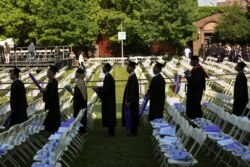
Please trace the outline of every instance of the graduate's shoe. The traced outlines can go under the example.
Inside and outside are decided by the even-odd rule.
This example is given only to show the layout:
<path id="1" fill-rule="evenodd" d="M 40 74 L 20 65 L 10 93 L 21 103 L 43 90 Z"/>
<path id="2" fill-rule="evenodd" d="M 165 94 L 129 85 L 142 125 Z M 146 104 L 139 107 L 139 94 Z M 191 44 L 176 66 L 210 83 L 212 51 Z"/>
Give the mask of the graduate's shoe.
<path id="1" fill-rule="evenodd" d="M 109 127 L 109 128 L 108 132 L 109 136 L 115 136 L 115 131 L 114 127 Z"/>
<path id="2" fill-rule="evenodd" d="M 137 136 L 137 132 L 130 132 L 129 131 L 128 136 Z"/>

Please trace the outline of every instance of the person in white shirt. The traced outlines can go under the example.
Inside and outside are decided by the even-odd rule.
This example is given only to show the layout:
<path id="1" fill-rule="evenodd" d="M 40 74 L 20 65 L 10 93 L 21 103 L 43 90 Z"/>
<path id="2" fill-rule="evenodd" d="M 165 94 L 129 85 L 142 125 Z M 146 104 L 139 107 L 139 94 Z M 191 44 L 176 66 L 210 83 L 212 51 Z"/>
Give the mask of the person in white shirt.
<path id="1" fill-rule="evenodd" d="M 188 58 L 190 57 L 191 53 L 192 53 L 190 48 L 187 46 L 186 47 L 184 50 L 184 56 Z"/>
<path id="2" fill-rule="evenodd" d="M 79 60 L 79 65 L 80 67 L 84 67 L 83 63 L 84 61 L 84 55 L 83 54 L 85 53 L 81 52 L 79 56 L 78 62 Z"/>
<path id="3" fill-rule="evenodd" d="M 33 42 L 32 41 L 28 47 L 28 59 L 30 62 L 33 57 L 34 59 L 35 53 L 35 46 Z"/>
<path id="4" fill-rule="evenodd" d="M 10 47 L 8 43 L 6 41 L 5 44 L 4 51 L 5 63 L 7 63 L 8 65 L 10 58 Z"/>

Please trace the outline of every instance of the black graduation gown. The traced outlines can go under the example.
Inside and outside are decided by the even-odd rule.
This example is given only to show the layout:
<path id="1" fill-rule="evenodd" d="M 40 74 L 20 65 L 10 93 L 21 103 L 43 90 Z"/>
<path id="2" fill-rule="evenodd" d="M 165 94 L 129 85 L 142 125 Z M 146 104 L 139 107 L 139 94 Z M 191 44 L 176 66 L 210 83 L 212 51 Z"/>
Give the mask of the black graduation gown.
<path id="1" fill-rule="evenodd" d="M 49 82 L 46 87 L 46 91 L 43 94 L 43 100 L 45 103 L 45 110 L 48 110 L 48 114 L 44 122 L 45 128 L 46 131 L 53 132 L 57 131 L 60 125 L 60 119 L 61 117 L 60 112 L 59 99 L 58 88 L 58 84 L 57 80 L 53 78 Z"/>
<path id="2" fill-rule="evenodd" d="M 15 80 L 11 85 L 10 103 L 11 110 L 12 112 L 10 118 L 10 126 L 11 126 L 22 123 L 28 119 L 27 114 L 27 105 L 28 107 L 26 96 L 26 91 L 23 82 L 19 80 Z"/>
<path id="3" fill-rule="evenodd" d="M 193 119 L 197 118 L 198 117 L 202 117 L 203 115 L 203 113 L 201 109 L 201 101 L 203 93 L 203 92 L 205 89 L 205 80 L 206 74 L 202 67 L 193 67 L 196 68 L 191 71 L 191 76 L 188 78 L 187 79 L 188 84 L 187 86 L 187 90 L 186 109 L 186 114 L 188 118 Z"/>
<path id="4" fill-rule="evenodd" d="M 115 87 L 115 83 L 114 79 L 111 74 L 107 73 L 103 81 L 103 87 L 99 87 L 97 91 L 98 96 L 99 96 L 102 101 L 102 121 L 103 127 L 112 127 L 116 126 L 116 104 Z"/>
<path id="5" fill-rule="evenodd" d="M 161 74 L 157 74 L 157 75 L 153 77 L 149 86 L 148 94 L 150 95 L 150 100 L 149 117 L 149 121 L 153 120 L 157 118 L 163 118 L 163 114 L 165 101 L 165 81 Z"/>
<path id="6" fill-rule="evenodd" d="M 74 118 L 76 118 L 80 110 L 83 109 L 87 108 L 87 100 L 84 100 L 83 96 L 80 90 L 77 86 L 75 86 L 73 98 L 73 104 L 74 114 Z M 87 122 L 87 112 L 86 110 L 81 121 L 82 124 L 84 128 L 86 128 Z"/>
<path id="7" fill-rule="evenodd" d="M 138 115 L 139 109 L 139 87 L 138 80 L 136 74 L 131 74 L 133 75 L 129 76 L 124 92 L 123 98 L 122 111 L 122 125 L 125 126 L 126 126 L 126 124 L 125 119 L 126 121 L 124 107 L 126 102 L 130 103 L 131 119 L 131 126 L 133 127 L 137 127 L 139 124 L 139 119 Z"/>
<path id="8" fill-rule="evenodd" d="M 233 110 L 233 114 L 237 115 L 238 116 L 242 115 L 246 106 L 248 102 L 248 92 L 247 79 L 244 73 L 243 72 L 239 72 L 236 77 L 236 79 L 234 87 L 234 99 Z"/>

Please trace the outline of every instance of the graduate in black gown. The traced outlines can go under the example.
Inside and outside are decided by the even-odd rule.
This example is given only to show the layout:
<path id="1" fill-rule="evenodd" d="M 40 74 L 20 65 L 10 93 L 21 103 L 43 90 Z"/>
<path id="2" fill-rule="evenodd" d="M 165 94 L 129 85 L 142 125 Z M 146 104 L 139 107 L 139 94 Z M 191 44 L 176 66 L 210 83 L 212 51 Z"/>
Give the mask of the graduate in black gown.
<path id="1" fill-rule="evenodd" d="M 188 118 L 193 119 L 197 118 L 198 117 L 202 117 L 203 115 L 203 113 L 201 107 L 201 102 L 202 96 L 206 86 L 206 82 L 205 78 L 209 78 L 207 74 L 199 63 L 199 59 L 198 56 L 192 56 L 191 59 L 190 65 L 194 67 L 192 69 L 190 72 L 189 70 L 185 72 L 185 77 L 187 80 L 187 91 L 186 96 L 187 94 L 186 103 L 186 114 Z"/>
<path id="2" fill-rule="evenodd" d="M 136 67 L 136 63 L 131 61 L 129 61 L 127 67 L 127 71 L 129 74 L 128 80 L 125 88 L 123 98 L 123 102 L 122 107 L 123 105 L 122 112 L 122 125 L 128 127 L 128 125 L 126 125 L 125 111 L 124 108 L 125 106 L 129 108 L 131 113 L 130 114 L 131 118 L 129 119 L 131 120 L 130 135 L 135 136 L 137 135 L 137 128 L 139 124 L 139 119 L 138 115 L 139 109 L 139 86 L 137 77 L 134 71 Z"/>
<path id="3" fill-rule="evenodd" d="M 48 114 L 44 122 L 45 128 L 45 130 L 49 132 L 53 132 L 57 131 L 60 125 L 60 119 L 61 119 L 59 102 L 58 85 L 58 83 L 56 79 L 55 78 L 56 73 L 58 72 L 58 68 L 55 66 L 50 65 L 50 67 L 47 72 L 47 76 L 49 80 L 47 85 L 46 88 L 43 88 L 39 90 L 43 93 L 43 100 L 45 103 L 45 108 L 46 112 L 48 109 Z"/>
<path id="4" fill-rule="evenodd" d="M 13 82 L 11 85 L 10 103 L 11 111 L 9 126 L 11 126 L 22 123 L 28 119 L 27 114 L 27 108 L 28 106 L 26 96 L 26 90 L 23 83 L 19 78 L 20 69 L 19 71 L 19 69 L 15 67 L 14 69 L 10 71 L 10 77 Z"/>
<path id="5" fill-rule="evenodd" d="M 102 102 L 102 123 L 103 127 L 108 127 L 108 132 L 110 136 L 114 136 L 115 135 L 116 117 L 116 105 L 115 86 L 115 81 L 111 74 L 109 73 L 112 67 L 109 63 L 106 63 L 103 67 L 103 72 L 105 75 L 103 82 L 103 86 L 101 87 L 95 87 L 93 88 L 100 98 Z"/>
<path id="6" fill-rule="evenodd" d="M 243 113 L 246 106 L 248 102 L 248 90 L 247 79 L 245 75 L 243 70 L 246 65 L 244 62 L 239 62 L 235 67 L 235 69 L 238 73 L 236 77 L 234 88 L 234 99 L 233 110 L 233 114 L 238 115 L 236 116 L 241 116 Z M 244 113 L 247 114 L 247 112 Z"/>
<path id="7" fill-rule="evenodd" d="M 81 109 L 86 109 L 87 107 L 87 88 L 86 88 L 84 80 L 85 76 L 85 70 L 81 68 L 78 68 L 75 74 L 75 78 L 77 79 L 75 89 L 74 87 L 73 100 L 74 118 L 76 118 L 78 114 Z M 86 133 L 88 131 L 86 130 L 87 124 L 87 109 L 84 113 L 83 117 L 81 121 L 81 122 L 83 126 L 79 128 L 81 129 L 78 131 L 82 134 Z"/>
<path id="8" fill-rule="evenodd" d="M 163 118 L 163 114 L 165 102 L 165 81 L 160 72 L 161 72 L 163 66 L 165 66 L 162 63 L 156 62 L 155 66 L 153 68 L 153 72 L 155 75 L 152 79 L 149 86 L 147 93 L 149 96 L 150 105 L 149 112 L 149 121 L 159 118 Z"/>

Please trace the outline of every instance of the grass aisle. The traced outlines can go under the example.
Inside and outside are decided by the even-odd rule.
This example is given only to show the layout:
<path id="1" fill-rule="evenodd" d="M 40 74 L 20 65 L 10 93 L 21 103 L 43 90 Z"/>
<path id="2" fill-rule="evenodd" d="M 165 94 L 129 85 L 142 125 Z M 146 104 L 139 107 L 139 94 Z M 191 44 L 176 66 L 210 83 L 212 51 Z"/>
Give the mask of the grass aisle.
<path id="1" fill-rule="evenodd" d="M 124 89 L 126 82 L 116 82 L 117 118 L 117 126 L 115 130 L 115 137 L 108 136 L 108 129 L 102 127 L 100 108 L 100 104 L 95 105 L 95 111 L 96 117 L 93 128 L 86 137 L 86 142 L 82 151 L 79 157 L 72 166 L 75 167 L 125 167 L 155 167 L 160 166 L 156 160 L 153 155 L 153 150 L 151 138 L 151 130 L 146 128 L 142 123 L 138 130 L 138 136 L 134 137 L 130 136 L 127 136 L 127 130 L 121 126 L 121 103 Z M 118 66 L 113 70 L 112 74 L 116 80 L 126 80 L 128 76 L 124 67 Z"/>
<path id="2" fill-rule="evenodd" d="M 115 166 L 124 167 L 156 167 L 160 165 L 157 162 L 152 153 L 153 151 L 152 143 L 150 138 L 151 134 L 151 130 L 146 128 L 142 124 L 138 129 L 139 131 L 138 136 L 134 137 L 130 136 L 127 136 L 127 132 L 125 128 L 121 126 L 121 114 L 119 111 L 117 114 L 117 124 L 115 137 L 109 137 L 107 134 L 107 128 L 102 128 L 101 123 L 100 106 L 97 105 L 95 108 L 97 116 L 92 130 L 86 138 L 86 142 L 84 148 L 79 157 L 75 162 L 73 166 L 76 167 L 117 167 Z M 121 105 L 117 105 L 118 108 Z"/>

